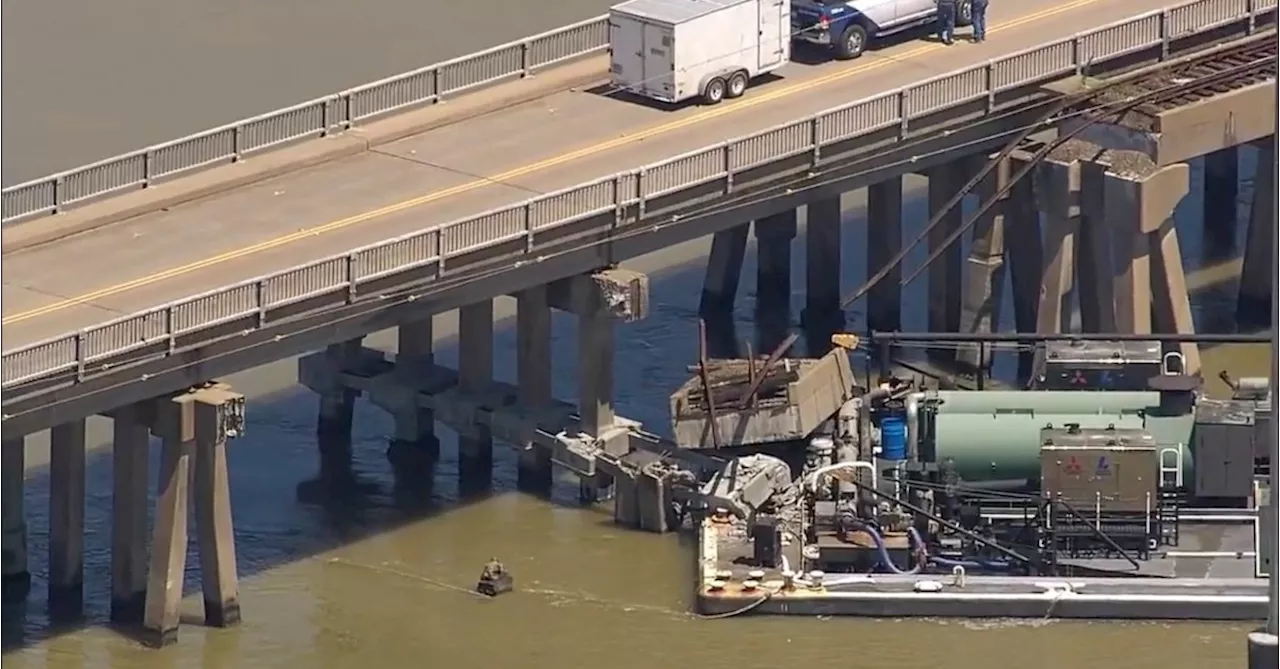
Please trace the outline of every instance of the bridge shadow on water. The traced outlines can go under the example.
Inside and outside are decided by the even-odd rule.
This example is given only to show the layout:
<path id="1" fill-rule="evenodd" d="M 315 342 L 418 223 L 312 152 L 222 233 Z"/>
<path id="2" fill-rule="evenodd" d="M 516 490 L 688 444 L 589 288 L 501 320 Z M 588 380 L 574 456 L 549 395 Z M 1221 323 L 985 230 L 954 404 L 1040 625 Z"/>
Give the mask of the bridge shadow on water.
<path id="1" fill-rule="evenodd" d="M 357 404 L 353 435 L 354 467 L 363 486 L 343 496 L 320 491 L 327 504 L 299 502 L 295 487 L 316 475 L 318 467 L 315 433 L 317 397 L 294 383 L 294 361 L 282 361 L 225 379 L 249 396 L 247 434 L 228 445 L 238 564 L 242 584 L 266 572 L 417 523 L 444 517 L 479 503 L 521 493 L 516 490 L 516 453 L 502 444 L 495 445 L 492 490 L 478 495 L 459 493 L 456 434 L 437 424 L 441 457 L 429 468 L 395 474 L 386 456 L 393 425 L 386 414 L 361 399 Z M 652 276 L 651 316 L 644 322 L 619 327 L 615 340 L 615 406 L 619 414 L 641 421 L 654 432 L 668 433 L 667 395 L 688 377 L 686 367 L 697 355 L 696 319 L 703 272 L 702 257 L 698 252 L 679 258 L 633 264 Z M 29 468 L 26 478 L 29 565 L 32 573 L 32 592 L 24 604 L 3 606 L 3 646 L 5 653 L 84 628 L 107 624 L 110 597 L 111 465 L 109 420 L 94 418 L 89 427 L 91 449 L 88 462 L 83 615 L 70 623 L 50 623 L 47 602 L 49 470 L 46 464 Z M 755 250 L 750 248 L 743 270 L 742 288 L 732 319 L 709 327 L 713 353 L 732 355 L 733 344 L 753 329 Z M 553 315 L 553 393 L 566 401 L 576 397 L 576 323 L 571 315 Z M 850 206 L 846 212 L 841 285 L 846 291 L 864 278 L 863 211 Z M 1233 250 L 1200 245 L 1198 198 L 1187 198 L 1188 229 L 1183 248 L 1189 268 L 1219 262 Z M 1210 287 L 1196 314 L 1202 331 L 1229 329 L 1230 287 Z M 514 318 L 495 324 L 495 374 L 500 380 L 514 381 L 515 364 Z M 904 288 L 904 330 L 924 330 L 925 281 Z M 805 266 L 802 242 L 796 241 L 791 294 L 792 323 L 802 307 Z M 926 217 L 919 189 L 912 186 L 904 206 L 906 238 L 916 235 Z M 576 480 L 560 475 L 546 504 L 578 508 Z M 190 595 L 199 589 L 199 559 L 192 542 L 188 555 L 185 592 Z M 456 340 L 437 342 L 437 360 L 446 365 L 457 365 Z M 612 506 L 607 503 L 581 510 L 601 525 L 612 524 Z M 379 333 L 366 340 L 371 347 L 394 348 L 394 333 Z M 927 252 L 920 247 L 907 258 L 907 267 L 918 266 Z M 847 328 L 862 331 L 861 315 L 849 311 Z M 151 453 L 152 478 L 159 467 L 158 443 L 153 441 Z M 1002 314 L 1012 314 L 1011 293 L 1007 289 Z M 756 341 L 756 354 L 766 354 L 768 342 Z M 32 437 L 29 454 L 45 447 Z M 252 608 L 246 608 L 247 625 L 256 617 Z"/>

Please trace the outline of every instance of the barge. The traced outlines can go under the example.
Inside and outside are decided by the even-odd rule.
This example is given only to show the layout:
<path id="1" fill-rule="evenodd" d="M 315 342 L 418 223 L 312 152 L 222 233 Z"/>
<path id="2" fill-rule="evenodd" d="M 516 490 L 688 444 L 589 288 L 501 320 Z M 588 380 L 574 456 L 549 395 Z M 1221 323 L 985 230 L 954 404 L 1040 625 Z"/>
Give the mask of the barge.
<path id="1" fill-rule="evenodd" d="M 1116 365 L 1114 355 L 1096 365 L 1060 350 L 1041 356 L 1043 386 L 1034 390 L 944 391 L 889 377 L 872 389 L 853 385 L 846 351 L 837 348 L 820 360 L 792 361 L 773 371 L 780 359 L 698 363 L 698 375 L 674 394 L 670 408 L 678 447 L 721 459 L 723 466 L 673 498 L 697 540 L 696 598 L 698 613 L 717 616 L 756 614 L 885 616 L 1249 620 L 1266 618 L 1276 519 L 1266 475 L 1271 402 L 1264 380 L 1242 379 L 1230 400 L 1203 398 L 1198 377 L 1184 375 L 1178 353 Z M 733 390 L 735 374 L 748 389 Z"/>

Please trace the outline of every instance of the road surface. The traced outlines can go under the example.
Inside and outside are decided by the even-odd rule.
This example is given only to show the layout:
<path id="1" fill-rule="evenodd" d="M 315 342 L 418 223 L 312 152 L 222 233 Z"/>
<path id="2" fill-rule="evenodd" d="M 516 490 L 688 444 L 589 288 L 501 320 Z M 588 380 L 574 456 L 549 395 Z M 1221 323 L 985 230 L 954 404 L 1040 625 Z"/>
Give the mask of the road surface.
<path id="1" fill-rule="evenodd" d="M 385 145 L 376 150 L 6 256 L 3 321 L 6 349 L 57 336 L 148 308 L 445 222 L 463 218 L 759 130 L 1142 13 L 1165 5 L 1165 0 L 1076 0 L 1070 3 L 1034 0 L 992 7 L 992 39 L 982 44 L 961 43 L 950 47 L 927 41 L 906 41 L 853 61 L 789 65 L 780 80 L 758 86 L 742 99 L 712 108 L 689 106 L 673 111 L 591 91 L 565 92 Z"/>

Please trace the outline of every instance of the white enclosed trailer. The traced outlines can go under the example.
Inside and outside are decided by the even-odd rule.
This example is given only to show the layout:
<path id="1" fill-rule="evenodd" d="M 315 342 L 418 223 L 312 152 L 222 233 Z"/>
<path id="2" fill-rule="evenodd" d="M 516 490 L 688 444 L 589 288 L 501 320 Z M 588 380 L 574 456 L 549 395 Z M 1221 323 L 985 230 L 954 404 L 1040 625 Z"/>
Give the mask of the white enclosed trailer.
<path id="1" fill-rule="evenodd" d="M 751 79 L 787 64 L 790 56 L 790 0 L 629 0 L 610 8 L 611 81 L 614 87 L 671 104 L 698 96 L 708 105 L 742 95 Z"/>

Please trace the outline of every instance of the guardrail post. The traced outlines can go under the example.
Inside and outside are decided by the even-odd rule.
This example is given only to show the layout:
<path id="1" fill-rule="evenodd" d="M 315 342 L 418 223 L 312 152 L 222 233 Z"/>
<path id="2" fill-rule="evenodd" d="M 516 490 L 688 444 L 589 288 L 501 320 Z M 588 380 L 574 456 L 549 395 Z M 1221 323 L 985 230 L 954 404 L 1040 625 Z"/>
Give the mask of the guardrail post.
<path id="1" fill-rule="evenodd" d="M 266 289 L 267 284 L 266 280 L 260 280 L 255 283 L 255 304 L 257 308 L 257 327 L 260 329 L 265 328 L 267 322 Z"/>
<path id="2" fill-rule="evenodd" d="M 1170 42 L 1171 38 L 1170 31 L 1171 15 L 1169 9 L 1165 9 L 1160 12 L 1158 21 L 1161 44 L 1160 60 L 1163 61 L 1168 59 L 1170 52 Z"/>
<path id="3" fill-rule="evenodd" d="M 434 104 L 441 104 L 445 102 L 444 95 L 445 91 L 443 85 L 443 78 L 441 73 L 441 69 L 438 67 L 432 70 L 431 77 L 433 82 L 434 100 Z"/>
<path id="4" fill-rule="evenodd" d="M 520 43 L 521 73 L 521 78 L 528 78 L 533 76 L 531 55 L 532 51 L 532 43 L 528 41 Z"/>
<path id="5" fill-rule="evenodd" d="M 722 154 L 723 160 L 723 167 L 725 171 L 725 195 L 731 194 L 733 190 L 734 180 L 734 157 L 736 153 L 736 145 L 731 141 L 725 143 Z"/>
<path id="6" fill-rule="evenodd" d="M 167 351 L 167 355 L 173 355 L 176 349 L 175 325 L 174 318 L 174 309 L 171 305 L 170 307 L 165 308 L 164 314 Z"/>
<path id="7" fill-rule="evenodd" d="M 1257 25 L 1258 0 L 1246 0 L 1246 4 L 1248 13 L 1247 29 L 1247 33 L 1251 35 L 1256 31 Z"/>
<path id="8" fill-rule="evenodd" d="M 86 357 L 86 332 L 82 330 L 76 333 L 74 347 L 76 367 L 75 377 L 77 382 L 81 382 L 85 379 Z"/>
<path id="9" fill-rule="evenodd" d="M 149 149 L 143 152 L 143 187 L 145 188 L 150 186 L 153 164 L 154 152 Z"/>
<path id="10" fill-rule="evenodd" d="M 994 112 L 996 104 L 995 95 L 996 91 L 995 66 L 994 61 L 987 61 L 984 72 L 985 80 L 985 86 L 987 94 L 987 113 L 989 114 Z"/>
<path id="11" fill-rule="evenodd" d="M 238 162 L 241 158 L 242 134 L 243 126 L 238 125 L 233 128 L 232 162 Z"/>
<path id="12" fill-rule="evenodd" d="M 345 266 L 345 270 L 347 286 L 347 303 L 350 304 L 354 303 L 357 297 L 357 290 L 358 268 L 359 257 L 358 253 L 352 253 L 347 256 Z"/>
<path id="13" fill-rule="evenodd" d="M 534 231 L 534 224 L 532 214 L 533 201 L 527 201 L 522 208 L 522 214 L 524 221 L 524 226 L 526 237 L 526 254 L 532 254 L 535 248 Z"/>
<path id="14" fill-rule="evenodd" d="M 898 93 L 899 123 L 899 140 L 906 139 L 909 129 L 909 89 L 904 89 Z"/>
<path id="15" fill-rule="evenodd" d="M 637 221 L 643 220 L 646 214 L 646 199 L 645 195 L 646 189 L 645 183 L 647 175 L 646 168 L 641 168 L 636 171 L 637 197 Z"/>
<path id="16" fill-rule="evenodd" d="M 59 176 L 53 180 L 52 189 L 52 206 L 51 213 L 58 213 L 61 209 L 61 205 L 63 200 L 64 188 L 64 177 Z"/>
<path id="17" fill-rule="evenodd" d="M 337 98 L 326 99 L 321 107 L 321 128 L 320 137 L 327 137 L 329 133 L 331 121 L 331 109 Z"/>
<path id="18" fill-rule="evenodd" d="M 810 122 L 811 160 L 811 165 L 812 169 L 816 170 L 821 158 L 822 119 L 821 115 L 815 115 Z"/>

